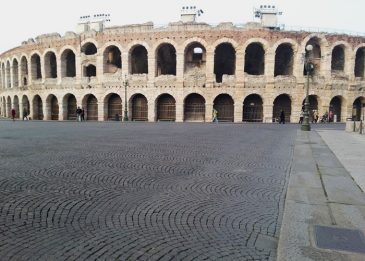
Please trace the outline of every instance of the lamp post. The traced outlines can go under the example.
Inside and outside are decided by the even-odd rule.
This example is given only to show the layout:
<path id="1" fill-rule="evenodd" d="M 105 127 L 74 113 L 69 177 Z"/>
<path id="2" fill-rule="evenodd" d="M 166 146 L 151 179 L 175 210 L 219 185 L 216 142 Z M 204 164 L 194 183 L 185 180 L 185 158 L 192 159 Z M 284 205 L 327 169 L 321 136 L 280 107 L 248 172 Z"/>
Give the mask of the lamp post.
<path id="1" fill-rule="evenodd" d="M 314 66 L 311 60 L 312 53 L 313 47 L 312 45 L 307 45 L 306 48 L 307 54 L 305 57 L 305 67 L 307 75 L 306 76 L 307 80 L 306 89 L 306 96 L 304 106 L 304 118 L 301 126 L 301 130 L 304 131 L 310 131 L 311 129 L 309 121 L 309 84 L 310 78 L 314 69 Z"/>
<path id="2" fill-rule="evenodd" d="M 125 88 L 125 99 L 124 114 L 123 121 L 128 121 L 129 119 L 128 120 L 127 100 L 127 88 L 129 85 L 128 78 L 127 80 L 127 76 L 125 73 L 125 79 L 123 83 Z"/>

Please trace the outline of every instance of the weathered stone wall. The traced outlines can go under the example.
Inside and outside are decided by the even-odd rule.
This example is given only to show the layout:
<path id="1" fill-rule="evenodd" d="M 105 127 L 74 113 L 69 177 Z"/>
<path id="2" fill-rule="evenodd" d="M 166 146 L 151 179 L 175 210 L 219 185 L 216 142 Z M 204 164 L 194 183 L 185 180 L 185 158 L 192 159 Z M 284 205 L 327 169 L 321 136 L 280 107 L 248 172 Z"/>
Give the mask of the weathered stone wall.
<path id="1" fill-rule="evenodd" d="M 39 94 L 43 105 L 44 119 L 51 119 L 50 94 L 57 97 L 59 108 L 59 120 L 67 119 L 67 112 L 66 98 L 68 94 L 75 95 L 78 106 L 85 106 L 87 95 L 92 94 L 98 99 L 98 120 L 108 119 L 108 98 L 112 92 L 120 95 L 123 107 L 125 103 L 125 89 L 124 80 L 128 79 L 127 97 L 129 114 L 131 114 L 132 100 L 135 94 L 143 94 L 148 100 L 148 121 L 157 121 L 157 100 L 163 94 L 170 94 L 176 101 L 176 121 L 184 121 L 184 99 L 193 92 L 200 95 L 205 99 L 205 121 L 210 121 L 215 98 L 222 93 L 232 97 L 234 121 L 241 122 L 243 118 L 243 105 L 246 97 L 254 93 L 261 97 L 263 104 L 262 108 L 263 112 L 262 121 L 272 123 L 275 98 L 283 94 L 287 95 L 291 102 L 291 122 L 297 122 L 305 95 L 306 77 L 303 73 L 305 58 L 305 46 L 309 43 L 316 42 L 320 51 L 313 60 L 316 65 L 316 75 L 311 77 L 309 94 L 317 98 L 319 116 L 328 111 L 332 99 L 337 96 L 341 101 L 341 122 L 352 116 L 354 101 L 360 97 L 365 103 L 365 79 L 363 62 L 365 57 L 358 58 L 358 50 L 365 50 L 365 38 L 342 35 L 302 32 L 272 31 L 261 28 L 238 28 L 229 23 L 224 23 L 214 27 L 200 23 L 187 24 L 173 23 L 163 28 L 156 28 L 150 23 L 145 24 L 107 28 L 102 32 L 93 31 L 77 34 L 70 32 L 62 37 L 56 33 L 39 36 L 34 40 L 30 39 L 19 46 L 0 55 L 0 108 L 2 116 L 9 116 L 11 108 L 17 107 L 21 116 L 25 101 L 29 101 L 30 116 L 34 114 L 33 99 Z M 222 80 L 217 82 L 214 72 L 215 50 L 222 43 L 230 44 L 235 52 L 234 75 L 223 75 Z M 158 75 L 158 49 L 163 44 L 172 45 L 176 52 L 176 75 Z M 131 52 L 139 44 L 147 50 L 148 74 L 131 74 Z M 292 50 L 290 70 L 281 70 L 290 74 L 274 76 L 276 57 L 276 51 L 283 43 Z M 185 64 L 187 48 L 193 43 L 197 43 L 204 50 L 204 54 L 198 65 Z M 75 77 L 65 77 L 66 63 L 62 55 L 67 50 L 71 50 L 75 55 Z M 107 51 L 109 46 L 116 46 L 121 54 L 121 68 L 107 69 L 111 67 Z M 246 62 L 249 56 L 247 47 L 253 44 L 264 50 L 263 61 Z M 55 53 L 57 70 L 52 75 L 56 78 L 46 78 L 50 70 L 46 57 L 49 52 Z M 245 63 L 254 66 L 259 62 L 263 64 L 263 74 L 251 75 L 246 72 Z M 97 49 L 97 54 L 87 55 L 81 51 L 86 42 L 94 44 Z M 32 62 L 33 54 L 39 54 L 41 78 L 35 79 L 36 69 Z M 86 66 L 96 66 L 96 77 L 85 77 Z M 342 48 L 343 52 L 333 58 L 334 47 Z M 332 61 L 338 56 L 340 60 L 336 62 L 335 70 L 331 70 Z M 343 62 L 342 66 L 337 64 Z"/>

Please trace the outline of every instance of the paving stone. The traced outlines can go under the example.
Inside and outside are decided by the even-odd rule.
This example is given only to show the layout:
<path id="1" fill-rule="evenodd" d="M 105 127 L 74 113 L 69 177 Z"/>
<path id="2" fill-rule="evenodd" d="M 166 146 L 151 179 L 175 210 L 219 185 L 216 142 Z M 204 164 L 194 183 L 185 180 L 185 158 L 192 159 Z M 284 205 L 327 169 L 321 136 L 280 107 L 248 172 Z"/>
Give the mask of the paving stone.
<path id="1" fill-rule="evenodd" d="M 13 260 L 79 260 L 276 260 L 276 241 L 279 236 L 286 186 L 292 158 L 292 150 L 298 126 L 289 124 L 285 126 L 260 124 L 205 124 L 91 123 L 79 124 L 72 122 L 1 122 L 0 143 L 0 259 Z"/>

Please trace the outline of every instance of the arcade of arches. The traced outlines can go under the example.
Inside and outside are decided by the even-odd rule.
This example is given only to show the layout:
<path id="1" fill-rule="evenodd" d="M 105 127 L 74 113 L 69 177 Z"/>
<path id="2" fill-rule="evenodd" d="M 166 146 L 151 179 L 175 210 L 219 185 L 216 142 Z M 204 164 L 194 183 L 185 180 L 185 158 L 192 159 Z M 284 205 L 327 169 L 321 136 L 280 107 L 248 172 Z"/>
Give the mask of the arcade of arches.
<path id="1" fill-rule="evenodd" d="M 128 101 L 128 116 L 133 121 L 184 121 L 211 122 L 213 107 L 218 113 L 218 121 L 223 122 L 276 122 L 280 116 L 281 111 L 284 111 L 286 122 L 298 122 L 299 114 L 293 115 L 294 108 L 300 108 L 304 106 L 304 98 L 300 106 L 294 104 L 293 97 L 284 93 L 276 96 L 271 105 L 265 104 L 263 97 L 258 94 L 251 94 L 246 96 L 241 104 L 230 95 L 224 93 L 216 95 L 214 99 L 210 101 L 202 95 L 197 93 L 189 93 L 180 104 L 175 96 L 166 93 L 159 96 L 155 99 L 149 99 L 143 93 L 138 93 L 131 96 Z M 97 121 L 121 119 L 124 113 L 122 95 L 113 92 L 103 97 L 98 97 L 93 94 L 88 94 L 82 97 L 69 93 L 61 97 L 51 94 L 43 99 L 39 94 L 32 97 L 24 95 L 20 98 L 16 96 L 1 97 L 0 111 L 5 117 L 10 117 L 12 107 L 18 112 L 17 117 L 27 114 L 34 120 L 76 120 L 76 106 L 84 107 L 86 120 Z M 331 111 L 333 115 L 332 121 L 337 122 L 343 121 L 349 107 L 352 119 L 359 120 L 365 116 L 365 110 L 364 106 L 365 96 L 356 97 L 352 102 L 339 95 L 335 96 L 326 104 L 321 97 L 314 95 L 309 95 L 310 107 L 310 119 L 312 120 L 313 112 L 318 111 L 320 116 Z M 271 112 L 269 117 L 265 117 L 265 110 Z"/>

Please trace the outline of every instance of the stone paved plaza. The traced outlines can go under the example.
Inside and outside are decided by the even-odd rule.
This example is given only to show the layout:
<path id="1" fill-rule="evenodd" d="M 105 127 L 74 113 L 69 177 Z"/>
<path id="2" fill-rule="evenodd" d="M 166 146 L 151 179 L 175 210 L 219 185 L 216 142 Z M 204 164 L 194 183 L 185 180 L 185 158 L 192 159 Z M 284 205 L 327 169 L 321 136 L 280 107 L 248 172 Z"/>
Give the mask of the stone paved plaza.
<path id="1" fill-rule="evenodd" d="M 259 260 L 275 260 L 288 176 L 290 170 L 294 143 L 298 125 L 240 124 L 117 123 L 113 122 L 95 123 L 16 121 L 0 121 L 0 260 Z"/>

